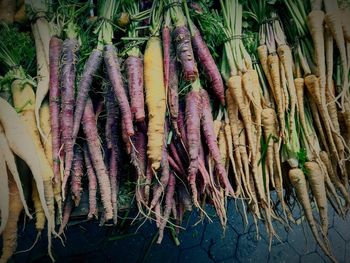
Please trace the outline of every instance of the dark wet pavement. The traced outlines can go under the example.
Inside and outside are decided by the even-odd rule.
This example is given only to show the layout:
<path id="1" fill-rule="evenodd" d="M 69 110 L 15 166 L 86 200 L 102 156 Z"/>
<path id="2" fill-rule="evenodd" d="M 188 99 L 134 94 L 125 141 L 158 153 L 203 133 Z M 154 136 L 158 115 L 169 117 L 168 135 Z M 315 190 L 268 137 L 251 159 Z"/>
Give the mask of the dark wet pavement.
<path id="1" fill-rule="evenodd" d="M 53 251 L 57 262 L 125 262 L 129 263 L 140 262 L 146 263 L 157 262 L 179 262 L 183 263 L 208 262 L 226 263 L 235 262 L 284 262 L 288 263 L 301 262 L 330 262 L 316 245 L 305 221 L 286 231 L 283 226 L 275 225 L 280 240 L 274 239 L 269 253 L 268 239 L 263 224 L 259 224 L 260 237 L 258 241 L 255 226 L 251 217 L 247 226 L 243 225 L 241 215 L 236 211 L 233 200 L 228 205 L 228 223 L 224 233 L 217 218 L 212 216 L 213 222 L 209 224 L 208 220 L 198 223 L 198 215 L 195 211 L 186 215 L 182 226 L 187 228 L 179 233 L 180 245 L 176 245 L 170 231 L 166 231 L 163 242 L 159 245 L 155 243 L 157 230 L 154 223 L 146 222 L 139 228 L 139 222 L 133 226 L 128 226 L 128 220 L 117 229 L 111 226 L 98 227 L 98 221 L 86 222 L 69 226 L 66 232 L 65 246 L 56 238 L 53 243 Z M 329 217 L 330 221 L 329 232 L 329 238 L 335 255 L 339 262 L 350 262 L 350 216 L 345 220 L 339 219 L 330 206 Z M 18 254 L 14 257 L 14 262 L 49 262 L 46 252 L 46 238 L 43 236 L 38 243 L 31 251 Z M 34 223 L 27 223 L 25 230 L 19 230 L 18 250 L 28 249 L 35 239 Z M 207 208 L 208 214 L 214 214 L 212 208 Z"/>

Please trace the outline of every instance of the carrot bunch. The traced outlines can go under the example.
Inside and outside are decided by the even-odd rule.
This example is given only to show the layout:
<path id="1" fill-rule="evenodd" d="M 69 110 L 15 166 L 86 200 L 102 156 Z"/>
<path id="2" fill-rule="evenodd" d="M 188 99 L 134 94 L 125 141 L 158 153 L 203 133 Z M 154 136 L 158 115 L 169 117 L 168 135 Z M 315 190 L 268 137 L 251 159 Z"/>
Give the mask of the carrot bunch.
<path id="1" fill-rule="evenodd" d="M 330 260 L 335 262 L 328 236 L 328 212 L 331 206 L 340 217 L 345 217 L 350 205 L 349 182 L 350 113 L 349 94 L 349 48 L 348 7 L 343 0 L 338 6 L 331 1 L 262 1 L 225 0 L 216 2 L 167 0 L 145 1 L 124 1 L 102 0 L 95 6 L 63 0 L 52 3 L 56 12 L 48 13 L 49 6 L 37 6 L 36 1 L 29 1 L 35 14 L 29 13 L 35 45 L 32 39 L 19 47 L 7 32 L 0 42 L 0 97 L 0 213 L 1 219 L 0 232 L 4 241 L 3 252 L 0 261 L 6 261 L 16 249 L 17 220 L 23 208 L 29 218 L 34 211 L 38 240 L 47 223 L 48 251 L 50 257 L 52 235 L 60 237 L 83 206 L 87 220 L 99 220 L 101 224 L 119 226 L 121 211 L 127 203 L 137 210 L 136 220 L 153 220 L 159 231 L 157 242 L 161 243 L 166 231 L 170 230 L 176 241 L 186 211 L 197 209 L 202 220 L 211 220 L 205 209 L 207 204 L 213 206 L 224 230 L 228 220 L 227 199 L 242 202 L 242 220 L 248 224 L 248 212 L 252 215 L 258 233 L 259 220 L 264 223 L 271 248 L 272 238 L 280 238 L 275 224 L 290 228 L 298 222 L 291 204 L 297 201 L 317 243 Z M 23 187 L 31 189 L 32 206 L 28 207 Z M 23 185 L 20 178 L 26 169 L 29 185 Z M 13 29 L 1 26 L 1 32 Z M 280 10 L 288 10 L 283 16 Z"/>

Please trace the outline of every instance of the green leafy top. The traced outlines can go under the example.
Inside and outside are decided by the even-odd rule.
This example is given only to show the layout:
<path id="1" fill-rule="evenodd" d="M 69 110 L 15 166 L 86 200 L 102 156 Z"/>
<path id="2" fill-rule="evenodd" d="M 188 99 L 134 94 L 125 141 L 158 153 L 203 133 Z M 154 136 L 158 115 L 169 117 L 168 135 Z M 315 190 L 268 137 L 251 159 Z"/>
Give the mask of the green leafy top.
<path id="1" fill-rule="evenodd" d="M 190 15 L 193 19 L 194 23 L 197 24 L 202 36 L 210 51 L 215 60 L 219 57 L 218 50 L 222 49 L 218 47 L 221 47 L 227 38 L 227 37 L 224 31 L 223 18 L 219 14 L 217 9 L 211 9 L 212 4 L 213 4 L 211 0 L 200 0 L 192 4 L 190 10 Z"/>
<path id="2" fill-rule="evenodd" d="M 35 47 L 33 38 L 29 32 L 24 32 L 20 31 L 16 26 L 10 26 L 5 24 L 1 24 L 0 27 L 0 63 L 3 69 L 9 70 L 17 67 L 22 66 L 25 72 L 29 73 L 31 75 L 35 75 L 36 73 Z M 4 74 L 7 72 L 0 72 Z"/>

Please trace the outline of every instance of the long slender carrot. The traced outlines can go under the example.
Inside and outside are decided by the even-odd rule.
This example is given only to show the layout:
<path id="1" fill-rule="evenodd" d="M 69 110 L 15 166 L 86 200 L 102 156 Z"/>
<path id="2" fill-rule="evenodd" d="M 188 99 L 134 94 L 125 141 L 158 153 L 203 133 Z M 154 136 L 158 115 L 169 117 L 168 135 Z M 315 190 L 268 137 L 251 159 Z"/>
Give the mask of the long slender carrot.
<path id="1" fill-rule="evenodd" d="M 325 26 L 325 41 L 326 61 L 326 86 L 328 91 L 330 91 L 330 89 L 333 85 L 333 59 L 334 61 L 333 54 L 334 50 L 333 37 L 328 26 Z"/>
<path id="2" fill-rule="evenodd" d="M 17 246 L 17 225 L 20 214 L 23 209 L 23 206 L 17 185 L 10 176 L 8 183 L 9 183 L 9 191 L 11 196 L 9 204 L 9 214 L 7 222 L 4 230 L 2 234 L 3 243 L 2 250 L 2 254 L 0 260 L 1 263 L 7 262 L 11 257 L 15 251 Z"/>
<path id="3" fill-rule="evenodd" d="M 344 103 L 345 97 L 349 95 L 348 92 L 348 67 L 346 49 L 344 36 L 342 26 L 342 16 L 340 10 L 334 6 L 334 10 L 330 11 L 327 11 L 327 13 L 324 18 L 325 22 L 329 28 L 332 33 L 334 39 L 339 51 L 342 68 L 342 92 L 336 97 L 341 98 L 341 104 L 344 108 Z"/>
<path id="4" fill-rule="evenodd" d="M 104 163 L 97 129 L 96 124 L 96 120 L 91 99 L 88 98 L 85 108 L 83 116 L 83 126 L 84 132 L 86 136 L 88 146 L 91 156 L 91 160 L 93 164 L 97 177 L 99 183 L 99 187 L 101 195 L 101 200 L 104 208 L 106 221 L 113 217 L 113 210 L 111 200 L 111 193 L 110 182 L 108 176 L 107 170 Z"/>
<path id="5" fill-rule="evenodd" d="M 318 78 L 314 75 L 310 75 L 306 77 L 305 78 L 305 84 L 310 94 L 312 94 L 311 100 L 313 100 L 317 106 L 317 108 L 323 121 L 323 125 L 325 128 L 326 134 L 328 138 L 329 142 L 330 149 L 335 158 L 339 158 L 333 138 L 332 133 L 333 126 L 331 129 L 332 122 L 331 124 L 330 118 L 324 104 L 322 102 Z"/>
<path id="6" fill-rule="evenodd" d="M 317 68 L 317 76 L 319 77 L 321 90 L 320 90 L 322 102 L 325 103 L 325 98 L 326 76 L 326 65 L 325 56 L 324 33 L 324 29 L 323 25 L 325 17 L 325 13 L 321 10 L 312 10 L 309 14 L 307 18 L 307 22 L 314 45 L 315 49 L 315 57 Z"/>
<path id="7" fill-rule="evenodd" d="M 76 207 L 79 206 L 81 198 L 81 194 L 83 190 L 82 186 L 83 168 L 83 159 L 81 150 L 77 147 L 76 146 L 74 153 L 73 166 L 71 178 L 71 182 L 72 200 L 73 200 Z"/>
<path id="8" fill-rule="evenodd" d="M 249 110 L 249 105 L 247 105 L 247 100 L 244 93 L 243 94 L 242 83 L 242 78 L 239 76 L 233 76 L 229 79 L 227 84 L 234 102 L 238 105 L 238 109 L 242 117 L 246 130 L 249 147 L 249 149 L 252 155 L 255 156 L 255 146 L 254 148 L 255 143 L 253 139 L 253 136 L 251 126 L 252 123 L 250 109 Z"/>
<path id="9" fill-rule="evenodd" d="M 73 143 L 72 139 L 73 134 L 74 102 L 75 102 L 74 97 L 75 75 L 77 59 L 76 54 L 78 47 L 78 41 L 75 39 L 71 39 L 67 38 L 63 43 L 62 49 L 63 59 L 61 81 L 62 81 L 61 108 L 61 122 L 62 138 L 62 142 L 64 146 L 64 152 L 65 156 L 64 161 L 64 175 L 62 183 L 62 188 L 63 196 L 64 198 L 65 187 L 70 174 L 73 158 Z"/>
<path id="10" fill-rule="evenodd" d="M 169 64 L 169 80 L 167 92 L 168 98 L 168 102 L 169 110 L 173 127 L 177 134 L 178 135 L 180 135 L 180 133 L 177 122 L 179 111 L 178 84 L 179 84 L 177 67 L 176 58 L 171 56 Z"/>
<path id="11" fill-rule="evenodd" d="M 4 129 L 7 140 L 12 151 L 23 160 L 25 161 L 31 170 L 37 186 L 38 190 L 39 197 L 42 205 L 45 216 L 48 220 L 48 240 L 49 254 L 53 259 L 50 248 L 51 244 L 51 232 L 53 228 L 52 223 L 50 219 L 52 214 L 50 212 L 47 204 L 46 203 L 43 179 L 41 174 L 44 172 L 42 167 L 41 160 L 38 158 L 35 145 L 25 126 L 18 116 L 16 112 L 9 103 L 0 97 L 0 122 Z"/>
<path id="12" fill-rule="evenodd" d="M 55 184 L 60 185 L 61 180 L 60 167 L 60 159 L 59 155 L 60 145 L 60 121 L 59 117 L 60 109 L 60 97 L 59 72 L 59 61 L 62 48 L 62 40 L 53 35 L 50 41 L 49 53 L 50 75 L 49 104 L 50 102 L 50 120 L 51 124 L 52 144 L 52 154 L 53 164 L 54 180 Z"/>
<path id="13" fill-rule="evenodd" d="M 192 25 L 194 32 L 192 36 L 192 43 L 194 52 L 199 62 L 202 66 L 206 76 L 210 83 L 212 89 L 214 93 L 220 101 L 222 105 L 225 105 L 225 99 L 224 86 L 222 78 L 217 66 L 211 54 L 207 45 L 204 41 L 199 31 L 193 23 Z"/>
<path id="14" fill-rule="evenodd" d="M 165 143 L 163 146 L 162 153 L 161 168 L 161 172 L 160 183 L 155 185 L 153 189 L 153 197 L 150 205 L 150 209 L 151 209 L 155 208 L 158 203 L 162 193 L 164 193 L 169 181 L 170 172 L 168 158 L 168 154 Z M 157 210 L 156 213 L 157 215 Z"/>
<path id="15" fill-rule="evenodd" d="M 91 159 L 87 145 L 85 145 L 84 148 L 84 160 L 88 178 L 89 202 L 89 208 L 88 219 L 94 218 L 92 217 L 98 218 L 98 213 L 96 196 L 97 190 L 97 181 L 95 172 L 92 165 Z"/>
<path id="16" fill-rule="evenodd" d="M 232 187 L 229 181 L 224 165 L 221 161 L 220 151 L 218 147 L 217 142 L 214 131 L 213 123 L 213 119 L 210 106 L 209 97 L 207 91 L 203 89 L 200 89 L 201 103 L 202 110 L 201 119 L 201 126 L 210 152 L 212 157 L 215 162 L 215 167 L 218 173 L 220 180 L 223 185 L 225 190 L 231 195 L 234 196 L 234 192 Z"/>
<path id="17" fill-rule="evenodd" d="M 347 7 L 341 9 L 341 11 L 342 26 L 344 37 L 347 42 L 350 43 L 350 13 L 349 6 L 345 6 Z"/>
<path id="18" fill-rule="evenodd" d="M 192 90 L 187 94 L 186 99 L 186 126 L 188 147 L 188 151 L 190 162 L 188 169 L 188 179 L 192 192 L 195 203 L 197 200 L 196 176 L 198 169 L 199 150 L 200 144 L 200 120 L 201 112 L 200 108 L 201 102 L 200 92 L 196 90 Z"/>
<path id="19" fill-rule="evenodd" d="M 118 199 L 117 201 L 118 196 L 119 184 L 117 176 L 118 176 L 118 163 L 117 165 L 118 160 L 118 156 L 116 146 L 112 146 L 109 162 L 109 176 L 111 187 L 111 196 L 113 211 L 113 222 L 116 226 L 117 223 L 118 215 Z"/>
<path id="20" fill-rule="evenodd" d="M 257 49 L 258 56 L 263 70 L 268 82 L 270 87 L 271 87 L 272 91 L 272 93 L 274 89 L 272 80 L 269 69 L 268 62 L 267 64 L 268 58 L 268 53 L 267 46 L 265 45 L 260 45 Z"/>
<path id="21" fill-rule="evenodd" d="M 78 133 L 87 98 L 91 87 L 93 77 L 97 72 L 101 64 L 102 60 L 102 51 L 98 49 L 94 49 L 90 54 L 88 59 L 84 66 L 84 70 L 78 85 L 78 91 L 75 104 L 72 139 L 74 144 Z"/>
<path id="22" fill-rule="evenodd" d="M 234 151 L 234 144 L 233 142 L 231 128 L 228 114 L 225 110 L 224 132 L 224 134 L 227 146 L 228 156 L 231 163 L 233 169 L 235 182 L 236 186 L 236 196 L 239 196 L 241 192 L 241 175 L 242 177 L 241 169 L 239 172 L 236 168 L 237 165 L 236 165 L 233 153 Z"/>
<path id="23" fill-rule="evenodd" d="M 64 230 L 67 225 L 71 214 L 74 208 L 73 207 L 73 202 L 71 198 L 71 197 L 70 193 L 67 197 L 64 208 L 62 221 L 59 229 L 58 234 L 61 235 L 64 231 Z"/>
<path id="24" fill-rule="evenodd" d="M 170 71 L 170 52 L 172 39 L 171 38 L 170 18 L 170 13 L 166 11 L 165 17 L 165 21 L 162 28 L 162 38 L 163 54 L 164 74 L 164 81 L 165 87 L 167 90 L 169 81 L 169 76 L 171 76 Z"/>
<path id="25" fill-rule="evenodd" d="M 308 131 L 307 124 L 305 115 L 304 102 L 304 79 L 302 78 L 295 78 L 294 80 L 295 84 L 297 99 L 299 116 L 299 120 L 304 133 L 307 141 L 310 145 L 312 145 L 311 134 L 309 134 L 309 129 Z M 323 140 L 322 143 L 324 142 Z"/>
<path id="26" fill-rule="evenodd" d="M 41 142 L 39 133 L 36 122 L 34 104 L 35 106 L 35 97 L 33 88 L 29 83 L 24 84 L 19 80 L 15 80 L 11 86 L 12 95 L 13 99 L 13 103 L 16 108 L 22 108 L 19 114 L 21 119 L 24 123 L 26 128 L 26 132 L 30 135 L 31 139 L 34 143 L 36 156 L 40 159 L 40 166 L 41 174 L 43 185 L 43 189 L 45 200 L 45 205 L 47 206 L 48 212 L 49 217 L 47 217 L 48 225 L 47 232 L 48 230 L 48 248 L 50 257 L 52 257 L 51 248 L 51 233 L 55 233 L 54 226 L 55 215 L 54 202 L 54 196 L 53 192 L 52 181 L 54 176 L 52 168 L 46 156 Z M 45 206 L 42 204 L 43 208 Z"/>
<path id="27" fill-rule="evenodd" d="M 118 102 L 120 110 L 122 115 L 122 119 L 125 126 L 125 131 L 127 136 L 131 136 L 134 135 L 134 131 L 132 123 L 132 116 L 130 107 L 129 103 L 124 87 L 122 79 L 120 70 L 120 66 L 118 60 L 115 47 L 111 44 L 104 47 L 104 55 L 103 53 L 105 63 L 110 81 L 114 90 L 115 97 Z"/>
<path id="28" fill-rule="evenodd" d="M 174 202 L 175 185 L 176 183 L 175 177 L 173 173 L 170 173 L 169 182 L 168 181 L 167 191 L 165 197 L 165 206 L 163 218 L 159 227 L 159 234 L 157 242 L 158 244 L 161 243 L 162 240 L 164 235 L 164 230 L 169 218 Z"/>
<path id="29" fill-rule="evenodd" d="M 227 109 L 230 121 L 230 125 L 232 138 L 234 149 L 233 149 L 235 160 L 235 162 L 241 175 L 242 175 L 243 185 L 246 189 L 246 191 L 249 196 L 251 195 L 251 191 L 248 189 L 250 188 L 248 182 L 247 184 L 247 179 L 250 172 L 249 171 L 249 163 L 248 158 L 246 159 L 241 156 L 240 144 L 239 137 L 239 131 L 237 126 L 238 114 L 238 110 L 237 105 L 233 103 L 233 100 L 230 92 L 227 88 L 226 93 L 226 101 Z"/>
<path id="30" fill-rule="evenodd" d="M 293 71 L 292 66 L 293 68 L 293 60 L 291 50 L 289 46 L 287 45 L 282 45 L 278 47 L 277 51 L 281 62 L 282 62 L 285 72 L 288 84 L 288 88 L 290 97 L 290 126 L 289 131 L 290 129 L 290 134 L 292 133 L 294 125 L 295 112 L 297 107 L 297 102 L 295 85 L 294 84 Z"/>
<path id="31" fill-rule="evenodd" d="M 331 84 L 332 86 L 326 89 L 326 98 L 328 113 L 330 117 L 332 124 L 334 128 L 333 137 L 339 156 L 340 160 L 344 160 L 345 156 L 345 147 L 343 141 L 343 139 L 340 132 L 340 128 L 338 119 L 337 108 L 336 104 L 334 100 L 334 88 L 333 81 Z"/>
<path id="32" fill-rule="evenodd" d="M 338 177 L 335 173 L 332 167 L 332 164 L 329 158 L 327 153 L 325 151 L 321 151 L 320 153 L 320 157 L 322 161 L 325 165 L 329 176 L 332 182 L 339 191 L 340 191 L 344 198 L 348 206 L 350 206 L 350 196 L 347 190 L 341 182 Z"/>
<path id="33" fill-rule="evenodd" d="M 257 152 L 260 150 L 261 128 L 261 118 L 262 110 L 260 92 L 261 88 L 260 90 L 259 78 L 256 71 L 254 70 L 248 70 L 243 74 L 242 79 L 243 87 L 246 92 L 246 94 L 252 102 L 254 111 L 255 123 L 256 137 L 256 141 L 255 143 L 256 147 L 255 151 Z"/>
<path id="34" fill-rule="evenodd" d="M 0 235 L 1 235 L 7 223 L 7 222 L 9 215 L 9 193 L 8 178 L 8 174 L 4 154 L 1 148 L 0 149 L 0 196 L 1 194 L 0 209 L 1 220 L 0 227 Z"/>
<path id="35" fill-rule="evenodd" d="M 23 204 L 23 206 L 27 216 L 30 218 L 32 218 L 27 206 L 23 190 L 19 172 L 17 168 L 16 163 L 15 157 L 12 151 L 11 150 L 5 135 L 4 130 L 1 124 L 0 125 L 0 151 L 3 159 L 1 160 L 5 162 L 5 164 L 4 168 L 5 172 L 2 176 L 3 177 L 7 177 L 7 176 L 6 165 L 9 172 L 12 176 L 18 187 L 20 197 Z M 8 196 L 3 198 L 5 201 Z M 7 181 L 7 178 L 3 179 Z M 3 225 L 3 223 L 0 224 Z"/>

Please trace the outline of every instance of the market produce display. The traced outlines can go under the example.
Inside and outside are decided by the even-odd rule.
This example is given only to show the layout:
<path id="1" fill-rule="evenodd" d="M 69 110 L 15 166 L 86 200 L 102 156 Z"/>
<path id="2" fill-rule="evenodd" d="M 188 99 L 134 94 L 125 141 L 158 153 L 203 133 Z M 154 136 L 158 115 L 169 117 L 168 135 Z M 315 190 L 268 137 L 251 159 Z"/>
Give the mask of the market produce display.
<path id="1" fill-rule="evenodd" d="M 118 227 L 121 207 L 126 205 L 138 212 L 135 219 L 154 221 L 159 231 L 157 242 L 161 244 L 165 231 L 171 231 L 174 237 L 184 231 L 182 220 L 186 210 L 197 209 L 201 220 L 211 220 L 205 209 L 206 204 L 213 205 L 224 232 L 228 213 L 236 213 L 248 224 L 248 213 L 252 215 L 258 233 L 258 222 L 263 221 L 271 248 L 272 239 L 279 239 L 279 234 L 275 229 L 278 224 L 291 229 L 300 223 L 292 212 L 292 204 L 298 201 L 302 220 L 306 220 L 319 247 L 332 262 L 336 262 L 328 236 L 328 211 L 330 205 L 342 219 L 350 208 L 349 178 L 350 166 L 350 105 L 349 82 L 350 58 L 350 2 L 343 0 L 277 0 L 271 1 L 211 0 L 98 0 L 18 0 L 1 2 L 0 27 L 0 232 L 3 241 L 0 262 L 7 262 L 16 251 L 18 221 L 21 213 L 35 221 L 38 241 L 42 234 L 47 235 L 47 253 L 54 262 L 51 243 L 53 238 L 62 239 L 74 211 L 81 204 L 83 194 L 88 193 L 88 211 L 85 218 Z M 231 199 L 242 204 L 243 211 L 227 211 L 227 203 Z"/>

